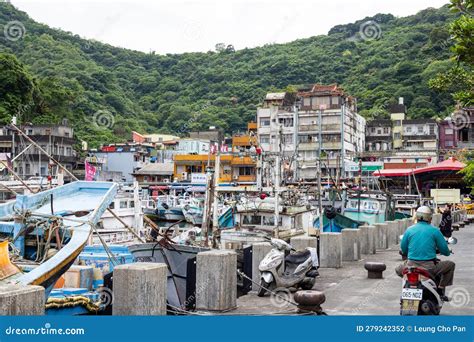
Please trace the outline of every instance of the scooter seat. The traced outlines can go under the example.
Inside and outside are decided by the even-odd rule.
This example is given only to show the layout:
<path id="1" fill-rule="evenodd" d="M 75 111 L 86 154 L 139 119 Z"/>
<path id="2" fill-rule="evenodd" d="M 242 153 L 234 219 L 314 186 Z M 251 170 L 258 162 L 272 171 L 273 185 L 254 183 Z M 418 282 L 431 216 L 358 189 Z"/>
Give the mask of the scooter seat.
<path id="1" fill-rule="evenodd" d="M 305 251 L 300 251 L 289 254 L 285 259 L 286 262 L 292 264 L 300 264 L 307 260 L 311 255 L 311 252 L 308 250 L 303 250 Z"/>

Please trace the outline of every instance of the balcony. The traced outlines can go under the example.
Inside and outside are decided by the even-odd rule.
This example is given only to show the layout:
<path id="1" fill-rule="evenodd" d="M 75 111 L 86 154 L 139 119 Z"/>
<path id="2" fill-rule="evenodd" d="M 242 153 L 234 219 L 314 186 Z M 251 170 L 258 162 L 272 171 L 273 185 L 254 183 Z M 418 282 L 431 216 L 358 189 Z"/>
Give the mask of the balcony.
<path id="1" fill-rule="evenodd" d="M 252 140 L 256 140 L 255 139 L 255 138 L 253 139 L 249 136 L 247 135 L 243 135 L 245 136 L 234 136 L 232 139 L 232 145 L 235 146 L 251 146 L 252 144 Z"/>
<path id="2" fill-rule="evenodd" d="M 228 183 L 232 181 L 232 175 L 230 174 L 221 174 L 219 178 L 219 182 L 222 183 Z"/>
<path id="3" fill-rule="evenodd" d="M 341 125 L 339 124 L 324 124 L 321 126 L 322 132 L 339 132 L 341 129 Z M 299 132 L 308 132 L 310 131 L 319 132 L 319 125 L 317 124 L 313 124 L 309 125 L 299 125 Z"/>
<path id="4" fill-rule="evenodd" d="M 255 182 L 256 180 L 256 176 L 254 175 L 241 175 L 237 177 L 237 182 Z"/>
<path id="5" fill-rule="evenodd" d="M 318 147 L 318 143 L 316 142 L 308 142 L 304 143 L 299 143 L 298 148 L 300 150 L 316 150 Z"/>
<path id="6" fill-rule="evenodd" d="M 252 166 L 256 164 L 256 161 L 251 158 L 252 157 L 245 156 L 243 157 L 234 157 L 231 162 L 231 165 L 235 166 L 240 165 L 250 165 Z"/>

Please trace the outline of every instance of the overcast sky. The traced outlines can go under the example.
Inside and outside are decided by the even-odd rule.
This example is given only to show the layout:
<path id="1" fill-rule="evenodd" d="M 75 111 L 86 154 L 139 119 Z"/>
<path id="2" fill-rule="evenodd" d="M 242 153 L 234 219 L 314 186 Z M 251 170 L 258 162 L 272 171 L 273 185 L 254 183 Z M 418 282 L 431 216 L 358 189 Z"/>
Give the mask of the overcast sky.
<path id="1" fill-rule="evenodd" d="M 159 53 L 175 53 L 213 50 L 216 43 L 233 44 L 236 49 L 259 46 L 269 43 L 281 43 L 326 33 L 333 26 L 352 22 L 377 13 L 389 13 L 399 16 L 411 15 L 426 7 L 441 7 L 447 0 L 316 0 L 311 1 L 271 0 L 187 0 L 125 0 L 119 1 L 115 0 L 10 0 L 14 5 L 27 13 L 36 21 L 77 34 L 85 38 L 90 38 L 113 45 L 148 52 L 153 50 Z"/>

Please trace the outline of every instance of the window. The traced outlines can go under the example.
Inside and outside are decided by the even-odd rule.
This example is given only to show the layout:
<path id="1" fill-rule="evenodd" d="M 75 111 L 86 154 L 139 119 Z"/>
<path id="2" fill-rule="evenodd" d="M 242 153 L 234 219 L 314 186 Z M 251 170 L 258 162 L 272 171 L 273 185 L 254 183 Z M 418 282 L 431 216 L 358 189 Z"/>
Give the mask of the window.
<path id="1" fill-rule="evenodd" d="M 72 151 L 71 147 L 67 147 L 66 150 L 66 155 L 68 156 L 72 156 Z"/>
<path id="2" fill-rule="evenodd" d="M 282 140 L 281 143 L 284 144 L 292 144 L 293 142 L 293 135 L 291 134 L 285 134 L 282 136 Z"/>
<path id="3" fill-rule="evenodd" d="M 130 208 L 134 208 L 135 207 L 135 203 L 132 199 L 132 201 L 130 201 Z"/>
<path id="4" fill-rule="evenodd" d="M 371 131 L 370 129 L 371 133 L 375 133 L 375 129 L 376 131 L 375 127 L 371 127 Z"/>
<path id="5" fill-rule="evenodd" d="M 394 120 L 393 124 L 395 125 L 393 126 L 401 126 L 402 125 L 402 121 L 400 120 Z"/>
<path id="6" fill-rule="evenodd" d="M 110 209 L 114 209 L 115 207 L 115 203 L 113 202 L 111 202 L 109 206 Z"/>
<path id="7" fill-rule="evenodd" d="M 435 133 L 435 126 L 433 125 L 429 125 L 429 133 L 430 135 L 434 135 Z"/>
<path id="8" fill-rule="evenodd" d="M 69 132 L 65 132 L 65 137 L 70 137 L 70 133 Z"/>
<path id="9" fill-rule="evenodd" d="M 410 126 L 406 127 L 406 131 L 407 133 L 411 133 L 412 132 L 412 128 L 413 127 Z"/>
<path id="10" fill-rule="evenodd" d="M 279 118 L 278 122 L 280 122 L 278 123 L 284 127 L 293 127 L 293 118 Z"/>
<path id="11" fill-rule="evenodd" d="M 417 126 L 417 132 L 418 134 L 422 134 L 424 131 L 423 126 Z"/>
<path id="12" fill-rule="evenodd" d="M 382 134 L 382 129 L 377 129 L 377 134 L 380 135 Z"/>
<path id="13" fill-rule="evenodd" d="M 390 133 L 389 132 L 389 128 L 388 127 L 384 127 L 383 129 L 383 133 L 386 134 Z"/>
<path id="14" fill-rule="evenodd" d="M 260 143 L 262 144 L 266 144 L 270 143 L 270 139 L 269 135 L 260 135 Z"/>
<path id="15" fill-rule="evenodd" d="M 299 135 L 298 141 L 300 142 L 298 143 L 307 143 L 311 141 L 311 136 L 309 135 Z"/>
<path id="16" fill-rule="evenodd" d="M 247 225 L 261 225 L 261 218 L 263 217 L 256 215 L 244 215 L 242 224 Z"/>
<path id="17" fill-rule="evenodd" d="M 274 226 L 275 224 L 275 218 L 272 214 L 272 216 L 263 216 L 263 221 L 262 225 L 269 226 Z"/>
<path id="18" fill-rule="evenodd" d="M 124 209 L 127 208 L 127 201 L 120 201 L 120 209 Z"/>
<path id="19" fill-rule="evenodd" d="M 263 127 L 270 126 L 270 119 L 268 118 L 261 118 L 260 121 L 260 127 Z"/>
<path id="20" fill-rule="evenodd" d="M 252 167 L 239 167 L 239 175 L 241 176 L 245 176 L 254 175 L 255 172 L 253 171 L 256 170 Z"/>
<path id="21" fill-rule="evenodd" d="M 398 132 L 396 133 L 394 133 L 394 139 L 400 139 L 401 137 L 400 133 Z"/>

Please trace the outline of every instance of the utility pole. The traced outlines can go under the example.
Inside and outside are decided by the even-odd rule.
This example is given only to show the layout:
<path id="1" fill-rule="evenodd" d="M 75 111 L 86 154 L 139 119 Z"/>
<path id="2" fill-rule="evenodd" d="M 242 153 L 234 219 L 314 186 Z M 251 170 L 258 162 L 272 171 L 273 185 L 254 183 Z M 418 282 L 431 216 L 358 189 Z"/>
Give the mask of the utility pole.
<path id="1" fill-rule="evenodd" d="M 319 220 L 319 225 L 320 231 L 323 231 L 323 218 L 321 192 L 321 160 L 320 156 L 317 160 L 317 170 L 318 190 L 318 200 Z"/>

